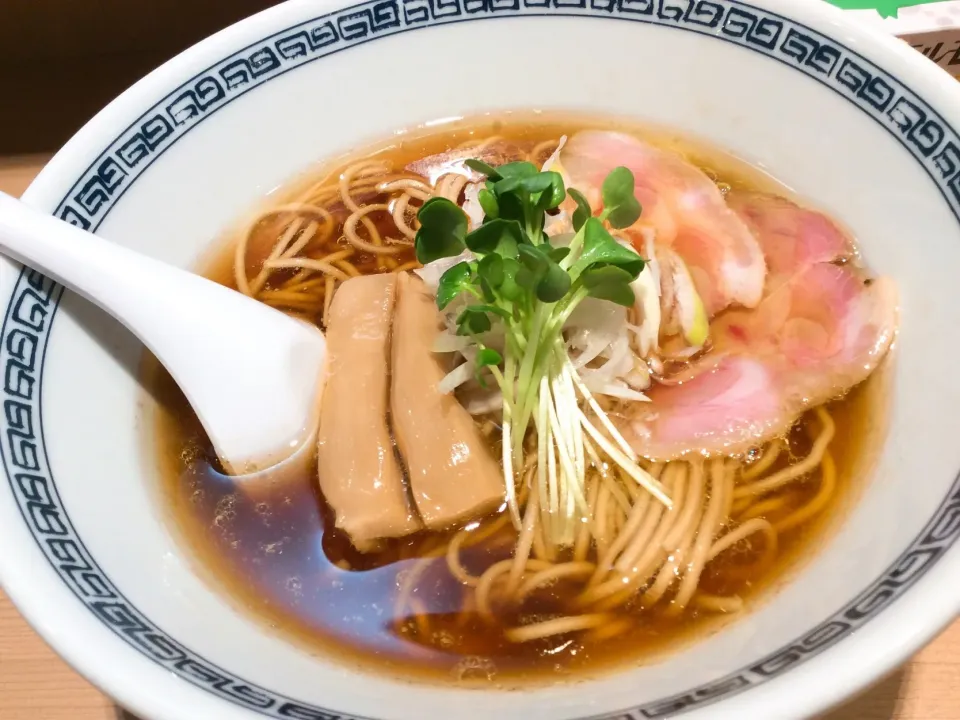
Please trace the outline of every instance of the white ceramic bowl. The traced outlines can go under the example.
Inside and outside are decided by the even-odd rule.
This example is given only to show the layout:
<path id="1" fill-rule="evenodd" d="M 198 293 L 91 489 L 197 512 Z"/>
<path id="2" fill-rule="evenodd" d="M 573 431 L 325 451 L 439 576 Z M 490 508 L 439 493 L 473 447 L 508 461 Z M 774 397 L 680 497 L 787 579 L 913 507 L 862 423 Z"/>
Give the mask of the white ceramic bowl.
<path id="1" fill-rule="evenodd" d="M 141 402 L 136 372 L 141 349 L 131 336 L 91 306 L 37 274 L 2 263 L 0 455 L 7 483 L 0 490 L 0 574 L 5 590 L 42 635 L 82 673 L 144 719 L 250 718 L 420 720 L 433 717 L 480 718 L 788 718 L 819 712 L 892 669 L 954 618 L 960 603 L 960 441 L 960 380 L 956 371 L 960 317 L 960 91 L 948 76 L 901 43 L 860 28 L 817 0 L 468 0 L 333 0 L 288 2 L 212 37 L 148 76 L 98 115 L 51 162 L 24 196 L 31 204 L 165 261 L 190 267 L 215 236 L 271 189 L 319 159 L 425 121 L 504 108 L 557 108 L 628 115 L 700 135 L 762 167 L 840 218 L 858 234 L 870 265 L 900 281 L 902 316 L 889 437 L 866 489 L 839 531 L 783 590 L 722 632 L 656 663 L 589 681 L 519 693 L 427 687 L 364 674 L 305 653 L 266 632 L 201 579 L 160 515 L 151 458 L 138 441 L 150 404 Z"/>

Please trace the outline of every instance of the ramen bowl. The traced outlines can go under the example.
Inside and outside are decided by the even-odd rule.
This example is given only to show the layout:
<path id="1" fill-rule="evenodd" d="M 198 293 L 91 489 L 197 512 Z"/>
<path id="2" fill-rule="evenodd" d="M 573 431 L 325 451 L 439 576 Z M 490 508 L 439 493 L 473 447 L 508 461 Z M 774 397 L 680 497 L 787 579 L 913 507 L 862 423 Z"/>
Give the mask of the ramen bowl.
<path id="1" fill-rule="evenodd" d="M 272 190 L 320 161 L 405 130 L 486 113 L 566 111 L 634 119 L 704 139 L 772 175 L 852 230 L 871 268 L 898 282 L 901 318 L 894 359 L 885 369 L 886 403 L 869 419 L 872 444 L 848 508 L 784 582 L 723 628 L 656 657 L 633 659 L 601 674 L 531 684 L 521 692 L 495 680 L 479 690 L 365 669 L 323 652 L 309 652 L 243 610 L 205 574 L 171 525 L 160 496 L 151 431 L 156 404 L 139 381 L 142 347 L 114 320 L 38 273 L 1 262 L 3 405 L 0 457 L 7 482 L 0 491 L 0 576 L 5 590 L 34 627 L 78 671 L 144 720 L 271 718 L 342 720 L 419 720 L 427 717 L 577 719 L 806 717 L 822 711 L 889 672 L 954 619 L 960 606 L 960 442 L 960 383 L 956 371 L 960 306 L 954 268 L 960 266 L 960 96 L 951 78 L 902 43 L 856 25 L 825 4 L 802 0 L 708 1 L 668 0 L 377 0 L 285 3 L 217 34 L 153 72 L 101 112 L 57 154 L 24 195 L 25 202 L 118 243 L 182 267 L 196 268 L 215 240 Z"/>

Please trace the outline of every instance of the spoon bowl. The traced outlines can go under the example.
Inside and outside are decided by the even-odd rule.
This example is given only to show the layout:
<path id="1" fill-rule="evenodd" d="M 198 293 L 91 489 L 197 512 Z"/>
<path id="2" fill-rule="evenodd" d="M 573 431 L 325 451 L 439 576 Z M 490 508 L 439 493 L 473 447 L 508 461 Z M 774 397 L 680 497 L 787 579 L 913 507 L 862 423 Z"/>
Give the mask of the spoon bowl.
<path id="1" fill-rule="evenodd" d="M 326 368 L 326 342 L 321 331 L 309 323 L 297 320 L 224 286 L 107 241 L 66 222 L 44 214 L 0 192 L 0 252 L 57 280 L 120 320 L 158 358 L 183 391 L 210 438 L 224 469 L 229 475 L 248 476 L 280 464 L 311 443 L 316 433 L 320 400 Z"/>

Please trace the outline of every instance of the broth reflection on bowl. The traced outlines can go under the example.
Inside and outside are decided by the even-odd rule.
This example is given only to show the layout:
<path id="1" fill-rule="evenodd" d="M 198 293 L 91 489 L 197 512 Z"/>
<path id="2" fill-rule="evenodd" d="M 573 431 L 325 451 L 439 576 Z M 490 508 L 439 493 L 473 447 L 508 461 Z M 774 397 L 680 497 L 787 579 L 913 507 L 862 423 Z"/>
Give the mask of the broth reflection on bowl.
<path id="1" fill-rule="evenodd" d="M 712 147 L 649 128 L 549 115 L 477 119 L 409 135 L 334 163 L 278 192 L 207 270 L 209 276 L 276 308 L 317 323 L 327 332 L 332 360 L 322 411 L 318 459 L 307 473 L 253 497 L 221 472 L 200 424 L 170 378 L 153 366 L 146 378 L 163 405 L 158 428 L 166 499 L 177 527 L 218 583 L 282 635 L 310 648 L 417 678 L 506 683 L 550 678 L 643 661 L 742 616 L 812 549 L 855 486 L 869 418 L 883 405 L 874 372 L 894 339 L 896 295 L 889 279 L 870 278 L 849 235 L 821 212 L 796 204 L 775 181 Z M 589 251 L 600 261 L 582 271 Z"/>

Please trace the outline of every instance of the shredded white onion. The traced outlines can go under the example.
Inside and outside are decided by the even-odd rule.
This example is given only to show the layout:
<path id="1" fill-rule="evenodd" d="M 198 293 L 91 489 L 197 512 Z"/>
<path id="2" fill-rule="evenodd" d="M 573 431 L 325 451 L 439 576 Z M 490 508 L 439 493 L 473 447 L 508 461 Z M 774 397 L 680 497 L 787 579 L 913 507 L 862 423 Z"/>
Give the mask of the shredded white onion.
<path id="1" fill-rule="evenodd" d="M 481 183 L 470 183 L 465 186 L 464 195 L 465 200 L 461 208 L 467 216 L 470 222 L 470 228 L 474 229 L 478 227 L 482 224 L 485 214 L 479 201 L 479 192 L 482 188 Z"/>
<path id="2" fill-rule="evenodd" d="M 654 234 L 652 230 L 644 228 L 640 231 L 644 241 L 644 251 L 647 256 L 644 269 L 631 284 L 635 297 L 635 308 L 640 318 L 640 326 L 630 326 L 637 334 L 641 356 L 646 357 L 659 349 L 659 338 L 661 323 L 659 268 L 656 261 L 653 240 Z M 621 238 L 616 238 L 620 245 L 636 253 L 636 248 L 629 242 Z"/>
<path id="3" fill-rule="evenodd" d="M 635 357 L 632 352 L 626 335 L 621 335 L 611 344 L 605 353 L 607 361 L 597 368 L 586 368 L 581 371 L 581 376 L 589 374 L 597 378 L 601 378 L 606 382 L 610 382 L 617 378 L 621 378 L 633 371 L 635 364 Z"/>
<path id="4" fill-rule="evenodd" d="M 626 320 L 626 307 L 588 297 L 571 315 L 566 326 L 568 349 L 572 364 L 590 391 L 630 400 L 645 401 L 646 397 L 639 392 L 650 385 L 649 373 L 644 373 L 645 363 L 633 352 L 628 334 L 632 326 Z"/>
<path id="5" fill-rule="evenodd" d="M 441 381 L 438 386 L 438 391 L 442 394 L 450 394 L 458 387 L 471 379 L 473 375 L 473 363 L 469 362 L 465 362 L 457 367 L 446 375 Z"/>
<path id="6" fill-rule="evenodd" d="M 559 160 L 560 154 L 567 140 L 567 136 L 563 135 L 560 139 L 558 146 L 555 150 L 547 159 L 544 163 L 541 169 L 543 171 L 549 171 Z"/>
<path id="7" fill-rule="evenodd" d="M 647 266 L 631 284 L 636 299 L 635 306 L 640 318 L 640 323 L 637 332 L 641 356 L 646 357 L 658 350 L 661 319 L 660 297 L 659 288 L 650 269 Z"/>
<path id="8" fill-rule="evenodd" d="M 650 402 L 649 398 L 642 393 L 629 387 L 627 384 L 619 380 L 601 385 L 591 381 L 581 372 L 581 377 L 588 388 L 592 393 L 616 398 L 626 400 L 642 402 Z"/>
<path id="9" fill-rule="evenodd" d="M 707 319 L 704 312 L 702 300 L 697 292 L 693 279 L 686 264 L 680 256 L 674 253 L 672 265 L 673 269 L 673 279 L 679 320 L 685 339 L 696 347 L 701 347 L 708 334 Z"/>
<path id="10" fill-rule="evenodd" d="M 626 309 L 613 303 L 592 298 L 585 298 L 569 317 L 565 326 L 567 333 L 569 348 L 578 352 L 571 353 L 571 360 L 575 368 L 579 370 L 602 355 L 621 337 L 626 337 Z"/>
<path id="11" fill-rule="evenodd" d="M 472 342 L 470 338 L 465 336 L 461 336 L 448 332 L 440 332 L 436 337 L 432 349 L 433 353 L 441 353 L 460 352 L 469 346 Z"/>
<path id="12" fill-rule="evenodd" d="M 562 209 L 556 215 L 547 215 L 544 225 L 544 232 L 551 237 L 551 244 L 556 246 L 569 245 L 569 239 L 565 242 L 557 242 L 557 236 L 564 234 L 572 230 L 572 223 L 569 214 Z M 570 180 L 560 163 L 560 154 L 566 143 L 568 137 L 564 135 L 560 139 L 558 146 L 543 164 L 542 171 L 552 170 L 560 174 L 565 184 L 569 185 Z M 570 232 L 571 241 L 575 233 Z"/>
<path id="13" fill-rule="evenodd" d="M 502 409 L 503 403 L 503 398 L 500 390 L 492 390 L 484 391 L 480 389 L 475 392 L 471 392 L 462 399 L 465 409 L 472 415 L 483 415 L 497 411 Z"/>

